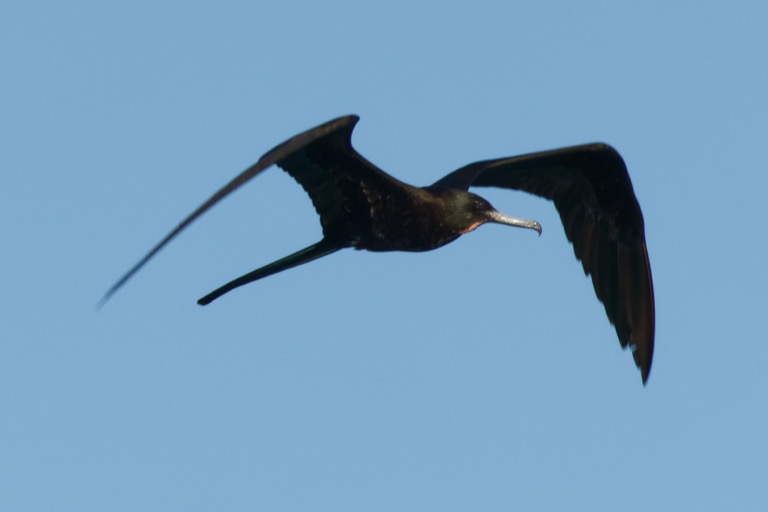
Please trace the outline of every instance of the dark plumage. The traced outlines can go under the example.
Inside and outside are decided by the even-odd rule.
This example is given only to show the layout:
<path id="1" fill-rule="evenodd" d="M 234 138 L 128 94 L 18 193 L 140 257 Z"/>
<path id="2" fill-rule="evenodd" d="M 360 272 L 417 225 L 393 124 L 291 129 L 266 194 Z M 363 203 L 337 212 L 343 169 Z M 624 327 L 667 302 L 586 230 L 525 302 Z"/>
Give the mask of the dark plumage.
<path id="1" fill-rule="evenodd" d="M 217 202 L 274 163 L 287 171 L 308 193 L 320 218 L 324 238 L 319 242 L 234 280 L 200 299 L 199 304 L 206 305 L 234 288 L 324 256 L 346 247 L 376 251 L 426 251 L 441 247 L 488 221 L 533 229 L 541 233 L 539 223 L 507 216 L 498 212 L 484 199 L 468 191 L 469 187 L 498 187 L 521 190 L 552 200 L 560 215 L 566 234 L 586 274 L 591 274 L 596 295 L 602 303 L 623 347 L 630 346 L 645 383 L 650 371 L 653 353 L 655 320 L 653 286 L 645 239 L 643 216 L 621 156 L 610 146 L 598 143 L 473 163 L 451 173 L 430 186 L 421 188 L 403 183 L 374 166 L 354 150 L 351 144 L 352 131 L 359 117 L 345 116 L 325 123 L 302 133 L 275 147 L 215 194 L 184 220 L 108 290 L 101 302 L 106 301 L 151 258 L 183 229 Z"/>

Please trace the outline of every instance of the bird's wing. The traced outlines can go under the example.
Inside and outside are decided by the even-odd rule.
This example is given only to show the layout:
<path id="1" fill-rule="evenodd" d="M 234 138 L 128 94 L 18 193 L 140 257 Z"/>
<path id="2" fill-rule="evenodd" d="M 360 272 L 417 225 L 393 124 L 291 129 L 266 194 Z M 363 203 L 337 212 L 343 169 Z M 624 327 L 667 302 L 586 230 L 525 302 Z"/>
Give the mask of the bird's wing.
<path id="1" fill-rule="evenodd" d="M 609 320 L 615 327 L 621 345 L 632 347 L 634 360 L 641 371 L 643 382 L 647 381 L 651 366 L 654 346 L 655 316 L 653 285 L 644 231 L 644 220 L 623 159 L 616 150 L 605 144 L 591 144 L 474 163 L 447 176 L 434 185 L 466 189 L 470 186 L 490 186 L 521 190 L 553 201 L 560 215 L 567 238 L 573 245 L 575 255 L 582 263 L 585 274 L 591 274 L 596 295 L 604 305 Z"/>
<path id="2" fill-rule="evenodd" d="M 338 202 L 327 198 L 335 197 L 336 191 L 328 188 L 323 173 L 323 166 L 327 164 L 323 159 L 332 160 L 334 165 L 343 167 L 345 163 L 354 164 L 363 172 L 369 173 L 373 178 L 384 179 L 389 177 L 369 163 L 351 147 L 351 133 L 360 117 L 354 115 L 350 115 L 332 120 L 308 130 L 289 139 L 266 153 L 253 165 L 244 171 L 224 186 L 187 217 L 158 243 L 107 291 L 100 303 L 101 306 L 154 256 L 177 235 L 192 222 L 225 197 L 272 165 L 277 164 L 285 168 L 301 184 L 311 197 L 322 218 L 331 214 L 327 211 L 323 212 L 321 208 L 338 209 Z M 300 164 L 307 161 L 307 165 Z"/>
<path id="3" fill-rule="evenodd" d="M 291 152 L 280 158 L 277 165 L 287 172 L 300 184 L 310 197 L 317 212 L 326 237 L 332 239 L 355 239 L 371 230 L 371 207 L 384 196 L 396 196 L 407 195 L 411 187 L 382 171 L 355 151 L 351 143 L 352 124 L 344 129 L 338 130 L 329 136 L 315 140 L 302 146 L 301 150 Z"/>

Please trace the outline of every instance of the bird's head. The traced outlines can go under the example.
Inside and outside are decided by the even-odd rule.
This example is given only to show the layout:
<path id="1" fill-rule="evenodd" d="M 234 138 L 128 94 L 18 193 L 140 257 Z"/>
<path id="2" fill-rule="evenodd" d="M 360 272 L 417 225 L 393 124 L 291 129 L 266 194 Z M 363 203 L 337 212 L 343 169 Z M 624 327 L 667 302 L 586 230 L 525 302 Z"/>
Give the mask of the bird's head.
<path id="1" fill-rule="evenodd" d="M 460 190 L 446 190 L 445 198 L 449 208 L 449 217 L 456 227 L 457 232 L 463 235 L 472 231 L 484 223 L 494 223 L 531 229 L 541 234 L 542 229 L 538 222 L 509 216 L 498 211 L 485 199 L 473 193 Z"/>

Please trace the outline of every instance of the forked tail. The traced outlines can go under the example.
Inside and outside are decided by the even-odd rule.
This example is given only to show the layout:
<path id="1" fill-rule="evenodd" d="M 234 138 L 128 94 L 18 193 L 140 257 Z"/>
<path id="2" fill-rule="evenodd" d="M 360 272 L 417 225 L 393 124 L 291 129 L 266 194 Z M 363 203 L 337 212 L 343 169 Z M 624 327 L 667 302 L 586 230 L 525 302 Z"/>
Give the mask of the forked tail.
<path id="1" fill-rule="evenodd" d="M 223 295 L 234 289 L 249 283 L 291 268 L 301 265 L 330 254 L 345 247 L 337 243 L 331 242 L 324 239 L 317 243 L 242 276 L 215 290 L 198 300 L 198 305 L 206 305 Z"/>

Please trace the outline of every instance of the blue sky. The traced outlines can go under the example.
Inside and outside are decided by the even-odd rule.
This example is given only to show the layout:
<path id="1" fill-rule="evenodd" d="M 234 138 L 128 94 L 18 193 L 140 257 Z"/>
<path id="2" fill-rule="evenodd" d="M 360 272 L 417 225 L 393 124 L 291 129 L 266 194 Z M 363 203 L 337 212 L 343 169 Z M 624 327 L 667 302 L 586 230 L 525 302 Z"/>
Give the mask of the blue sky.
<path id="1" fill-rule="evenodd" d="M 0 321 L 0 510 L 764 510 L 768 505 L 765 292 L 768 283 L 765 191 L 768 154 L 768 10 L 762 2 L 546 2 L 445 3 L 441 2 L 3 2 L 0 6 L 0 240 L 2 251 Z M 350 112 L 361 116 L 352 141 L 362 154 L 400 179 L 422 186 L 471 161 L 596 141 L 612 143 L 627 162 L 644 215 L 656 290 L 657 322 L 655 364 L 646 388 L 583 275 L 550 203 L 510 191 L 481 191 L 503 212 L 542 222 L 544 235 L 487 225 L 441 250 L 422 254 L 370 254 L 349 250 L 236 291 L 204 309 L 195 300 L 230 279 L 319 240 L 321 233 L 311 202 L 280 169 L 268 171 L 190 227 L 99 312 L 93 307 L 107 288 L 187 213 L 277 142 L 321 122 Z"/>

